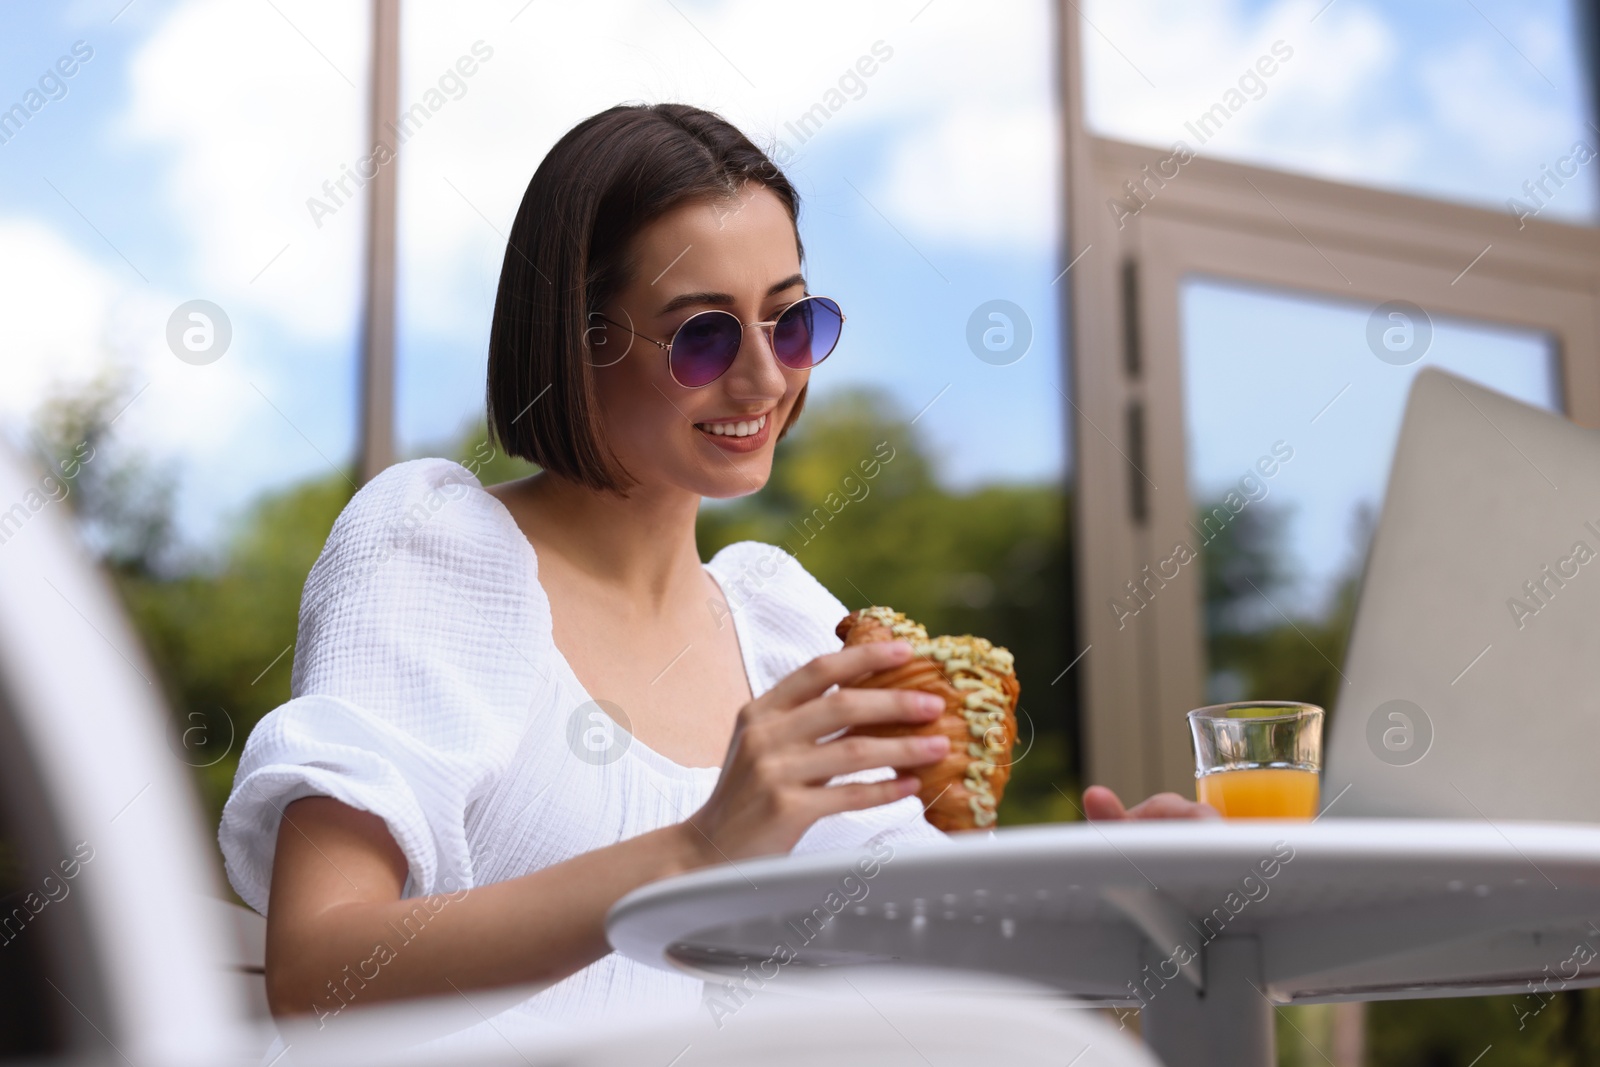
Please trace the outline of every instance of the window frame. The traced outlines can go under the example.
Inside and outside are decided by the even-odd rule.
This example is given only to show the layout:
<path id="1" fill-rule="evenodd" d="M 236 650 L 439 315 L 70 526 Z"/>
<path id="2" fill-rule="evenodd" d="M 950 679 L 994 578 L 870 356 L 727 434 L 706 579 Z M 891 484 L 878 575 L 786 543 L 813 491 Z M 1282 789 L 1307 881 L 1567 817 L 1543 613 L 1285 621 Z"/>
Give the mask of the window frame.
<path id="1" fill-rule="evenodd" d="M 1580 425 L 1600 427 L 1600 228 L 1516 217 L 1506 212 L 1194 155 L 1174 170 L 1173 149 L 1121 142 L 1087 130 L 1082 105 L 1081 17 L 1075 3 L 1058 3 L 1066 240 L 1061 253 L 1068 281 L 1065 340 L 1075 488 L 1075 613 L 1084 654 L 1077 670 L 1084 780 L 1108 785 L 1129 799 L 1169 790 L 1192 796 L 1193 768 L 1183 713 L 1205 703 L 1206 662 L 1200 568 L 1188 567 L 1162 585 L 1136 617 L 1119 620 L 1109 604 L 1182 540 L 1193 510 L 1188 483 L 1180 307 L 1184 279 L 1196 275 L 1335 300 L 1410 300 L 1431 314 L 1533 329 L 1551 336 L 1565 414 Z M 1144 205 L 1131 216 L 1107 206 L 1114 199 L 1130 205 L 1127 181 L 1142 184 Z"/>

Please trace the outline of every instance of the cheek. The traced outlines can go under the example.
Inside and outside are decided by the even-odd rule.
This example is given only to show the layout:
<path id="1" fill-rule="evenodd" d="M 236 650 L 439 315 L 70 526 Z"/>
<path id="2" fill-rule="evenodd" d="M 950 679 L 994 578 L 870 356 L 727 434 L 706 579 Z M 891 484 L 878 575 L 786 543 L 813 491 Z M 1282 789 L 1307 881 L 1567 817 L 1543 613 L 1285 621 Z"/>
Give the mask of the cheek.
<path id="1" fill-rule="evenodd" d="M 595 378 L 603 430 L 612 449 L 646 458 L 686 426 L 686 406 L 681 389 L 667 375 L 664 356 L 637 348 L 612 366 L 596 367 Z"/>
<path id="2" fill-rule="evenodd" d="M 594 366 L 596 390 L 604 410 L 631 409 L 635 414 L 641 405 L 668 404 L 662 393 L 670 393 L 673 384 L 667 371 L 665 354 L 647 345 L 636 343 L 607 362 L 597 355 Z"/>
<path id="3" fill-rule="evenodd" d="M 792 372 L 785 375 L 789 380 L 785 395 L 777 407 L 784 417 L 777 425 L 780 429 L 797 407 L 802 407 L 806 400 L 806 389 L 811 371 L 807 370 L 802 372 Z"/>

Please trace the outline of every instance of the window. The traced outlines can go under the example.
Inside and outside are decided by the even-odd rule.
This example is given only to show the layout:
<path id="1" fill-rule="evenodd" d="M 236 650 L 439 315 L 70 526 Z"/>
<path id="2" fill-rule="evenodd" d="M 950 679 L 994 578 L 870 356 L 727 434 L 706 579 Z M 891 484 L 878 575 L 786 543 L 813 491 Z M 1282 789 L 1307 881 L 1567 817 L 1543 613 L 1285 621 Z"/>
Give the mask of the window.
<path id="1" fill-rule="evenodd" d="M 1063 18 L 1068 217 L 1077 497 L 1079 631 L 1088 650 L 1080 667 L 1087 777 L 1131 795 L 1192 788 L 1192 762 L 1181 717 L 1186 710 L 1249 685 L 1211 631 L 1264 625 L 1262 612 L 1329 621 L 1329 632 L 1316 640 L 1323 660 L 1337 661 L 1344 636 L 1330 616 L 1340 578 L 1360 565 L 1346 512 L 1378 501 L 1404 383 L 1418 367 L 1434 361 L 1590 425 L 1600 424 L 1600 255 L 1591 229 L 1556 220 L 1558 211 L 1522 219 L 1510 212 L 1251 165 L 1161 141 L 1156 148 L 1110 139 L 1090 128 L 1079 87 L 1090 56 L 1116 35 L 1067 4 Z M 1159 569 L 1186 537 L 1198 503 L 1233 471 L 1268 455 L 1280 439 L 1296 456 L 1277 470 L 1275 503 L 1301 506 L 1282 520 L 1289 570 L 1277 608 L 1242 598 L 1222 613 L 1199 565 L 1162 581 Z M 1429 349 L 1411 366 L 1383 359 L 1367 340 L 1368 322 L 1377 322 L 1379 347 L 1426 326 Z M 1338 464 L 1347 480 L 1310 489 L 1303 479 L 1337 449 L 1357 447 Z M 1235 157 L 1332 174 L 1278 155 L 1240 152 Z M 1557 111 L 1577 115 L 1575 74 Z M 1295 374 L 1272 373 L 1287 360 L 1299 360 Z M 1374 128 L 1356 111 L 1356 130 Z"/>
<path id="2" fill-rule="evenodd" d="M 1191 544 L 1203 544 L 1206 700 L 1303 699 L 1332 708 L 1336 702 L 1334 661 L 1339 657 L 1373 522 L 1379 510 L 1411 380 L 1423 366 L 1439 366 L 1531 404 L 1561 411 L 1559 367 L 1551 337 L 1541 332 L 1445 316 L 1412 322 L 1403 311 L 1379 312 L 1369 305 L 1193 275 L 1179 288 L 1187 489 L 1194 512 Z"/>

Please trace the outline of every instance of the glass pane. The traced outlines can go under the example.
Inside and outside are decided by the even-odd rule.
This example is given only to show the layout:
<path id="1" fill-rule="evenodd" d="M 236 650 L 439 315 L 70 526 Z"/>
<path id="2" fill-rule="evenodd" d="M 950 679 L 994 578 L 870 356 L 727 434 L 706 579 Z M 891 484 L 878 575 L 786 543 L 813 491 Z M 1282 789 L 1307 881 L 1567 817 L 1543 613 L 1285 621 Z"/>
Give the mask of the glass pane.
<path id="1" fill-rule="evenodd" d="M 1579 14 L 1571 0 L 1434 0 L 1376 5 L 1326 0 L 1270 4 L 1254 0 L 1156 0 L 1146 3 L 1088 0 L 1082 4 L 1085 111 L 1091 128 L 1110 137 L 1170 148 L 1177 140 L 1206 155 L 1571 221 L 1591 222 L 1597 206 L 1594 155 L 1600 141 L 1591 120 L 1589 70 L 1580 47 Z"/>
<path id="2" fill-rule="evenodd" d="M 1058 248 L 1060 131 L 1053 2 L 981 4 L 823 0 L 805 7 L 701 1 L 512 3 L 501 5 L 403 4 L 398 122 L 382 138 L 398 151 L 397 439 L 401 455 L 451 455 L 492 483 L 527 472 L 488 442 L 483 425 L 485 350 L 506 238 L 529 179 L 551 145 L 577 121 L 622 101 L 682 101 L 718 110 L 776 156 L 799 190 L 808 282 L 839 301 L 849 319 L 837 350 L 815 371 L 804 415 L 777 449 L 781 467 L 763 492 L 705 508 L 708 555 L 743 516 L 761 513 L 747 534 L 794 546 L 808 569 L 853 607 L 879 599 L 944 630 L 975 632 L 1015 647 L 1040 741 L 1011 780 L 1008 820 L 1032 789 L 1035 815 L 1072 813 L 1045 761 L 1071 756 L 1074 641 L 1068 589 L 1068 454 L 1058 306 L 1067 281 Z M 146 612 L 136 614 L 182 717 L 225 709 L 239 736 L 287 696 L 299 588 L 351 487 L 345 477 L 355 440 L 367 180 L 384 159 L 366 130 L 371 5 L 275 0 L 270 4 L 140 3 L 5 5 L 0 57 L 16 76 L 0 109 L 31 93 L 26 128 L 0 123 L 0 433 L 26 449 L 35 436 L 74 449 L 79 426 L 116 427 L 71 499 L 99 517 Z M 168 350 L 167 323 L 190 297 L 216 302 L 231 323 L 232 347 L 201 367 Z M 95 53 L 63 89 L 35 83 L 80 37 Z M 237 746 L 203 773 L 214 820 L 229 785 Z M 64 442 L 32 419 L 59 386 L 67 430 Z M 806 520 L 843 502 L 838 528 L 810 542 Z M 211 624 L 241 604 L 251 608 L 239 626 Z M 103 362 L 126 375 L 92 389 Z M 861 479 L 860 463 L 883 464 L 880 478 Z"/>
<path id="3" fill-rule="evenodd" d="M 1423 366 L 1435 365 L 1549 410 L 1561 410 L 1558 363 L 1549 337 L 1533 331 L 1479 322 L 1434 317 L 1423 358 L 1403 366 L 1378 358 L 1368 343 L 1369 323 L 1378 315 L 1373 306 L 1251 287 L 1209 278 L 1189 278 L 1180 290 L 1189 484 L 1198 524 L 1231 490 L 1246 502 L 1204 549 L 1206 619 L 1211 699 L 1307 699 L 1329 706 L 1368 539 L 1382 499 L 1410 382 Z M 1396 345 L 1407 342 L 1405 321 L 1378 318 Z M 1424 333 L 1414 330 L 1408 340 L 1420 344 Z"/>

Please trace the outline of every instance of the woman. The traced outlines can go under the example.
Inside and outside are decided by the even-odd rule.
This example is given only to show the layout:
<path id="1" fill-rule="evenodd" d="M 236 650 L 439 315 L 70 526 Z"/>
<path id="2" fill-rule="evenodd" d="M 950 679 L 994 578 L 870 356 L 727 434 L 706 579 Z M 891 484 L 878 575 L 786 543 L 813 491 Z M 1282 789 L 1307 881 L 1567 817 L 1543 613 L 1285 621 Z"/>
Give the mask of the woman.
<path id="1" fill-rule="evenodd" d="M 538 463 L 540 474 L 485 490 L 461 466 L 439 459 L 399 463 L 362 488 L 340 517 L 304 588 L 291 700 L 263 719 L 249 738 L 219 832 L 230 879 L 242 898 L 268 916 L 267 989 L 274 1013 L 334 1015 L 347 1005 L 517 983 L 551 983 L 519 1010 L 560 1023 L 697 1006 L 703 984 L 610 954 L 602 923 L 612 903 L 641 884 L 695 868 L 795 850 L 944 840 L 923 818 L 912 770 L 946 754 L 944 737 L 831 737 L 854 724 L 929 721 L 939 702 L 916 692 L 854 688 L 847 683 L 911 655 L 903 641 L 842 649 L 832 629 L 847 609 L 783 550 L 746 541 L 701 564 L 693 537 L 699 500 L 754 493 L 769 477 L 774 446 L 801 412 L 811 368 L 830 353 L 843 321 L 833 301 L 810 295 L 802 273 L 795 190 L 766 156 L 721 117 L 684 105 L 614 108 L 581 123 L 556 143 L 530 182 L 509 237 L 491 329 L 487 399 L 491 430 L 506 451 Z M 1134 810 L 1133 815 L 1192 815 L 1203 809 L 1168 794 Z M 1118 817 L 1122 806 L 1103 789 L 1084 798 L 1092 816 Z"/>

